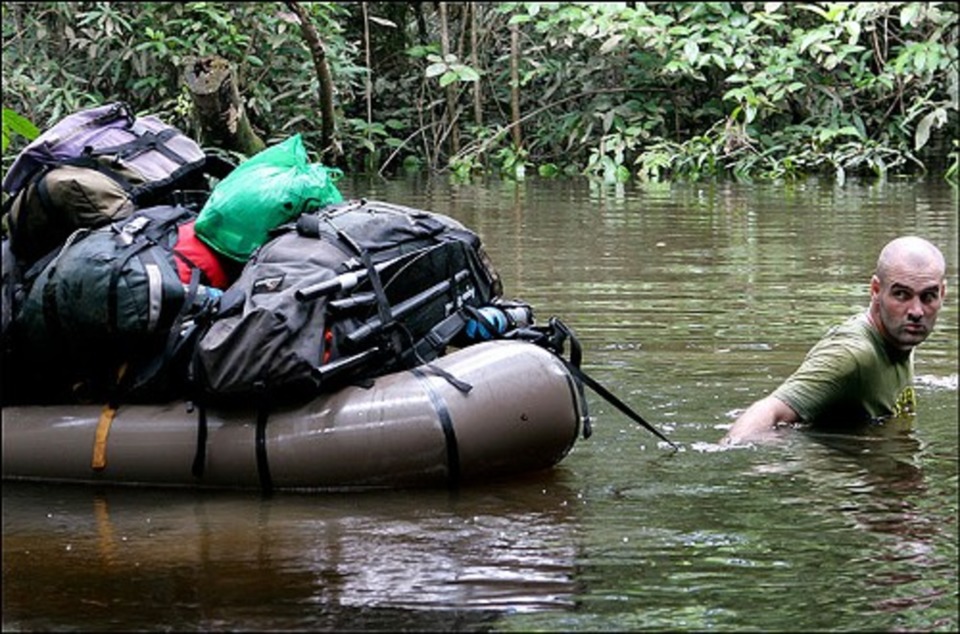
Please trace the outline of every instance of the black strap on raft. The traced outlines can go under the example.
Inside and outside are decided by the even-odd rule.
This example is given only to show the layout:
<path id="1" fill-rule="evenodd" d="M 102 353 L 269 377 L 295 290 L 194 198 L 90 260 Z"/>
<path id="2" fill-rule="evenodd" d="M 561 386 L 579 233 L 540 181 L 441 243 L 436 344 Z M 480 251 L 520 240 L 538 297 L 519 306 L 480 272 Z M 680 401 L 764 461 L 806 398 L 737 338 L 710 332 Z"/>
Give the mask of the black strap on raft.
<path id="1" fill-rule="evenodd" d="M 255 438 L 255 446 L 257 469 L 260 483 L 263 493 L 269 495 L 272 491 L 272 481 L 267 454 L 266 439 L 266 427 L 268 419 L 269 407 L 266 402 L 261 402 L 257 409 L 257 414 Z"/>
<path id="2" fill-rule="evenodd" d="M 197 446 L 191 471 L 194 477 L 199 479 L 204 475 L 206 459 L 206 450 L 208 431 L 207 415 L 205 406 L 201 404 L 192 404 L 190 408 L 196 407 L 198 420 L 197 437 Z"/>
<path id="3" fill-rule="evenodd" d="M 414 343 L 412 335 L 404 325 L 398 322 L 397 327 L 406 337 L 410 343 L 410 348 L 412 352 L 422 368 L 426 369 L 447 381 L 452 386 L 462 393 L 466 394 L 470 392 L 473 387 L 470 383 L 460 380 L 447 371 L 432 363 L 426 358 L 420 355 L 417 344 Z M 421 342 L 432 335 L 440 336 L 435 332 L 436 326 Z M 437 326 L 444 326 L 449 320 L 443 320 Z M 436 357 L 435 350 L 431 349 L 432 353 L 431 359 Z M 461 326 L 464 322 L 461 316 L 460 322 Z"/>
<path id="4" fill-rule="evenodd" d="M 503 334 L 503 338 L 526 341 L 541 346 L 557 356 L 565 365 L 572 364 L 579 369 L 582 356 L 581 348 L 579 342 L 565 326 L 556 317 L 551 319 L 548 327 L 528 326 L 509 330 Z M 593 435 L 592 422 L 584 389 L 584 381 L 576 380 L 576 376 L 571 372 L 573 378 L 570 382 L 576 389 L 582 405 L 583 438 L 588 439 Z M 571 347 L 570 362 L 563 358 L 565 342 L 569 339 Z M 493 327 L 485 318 L 486 323 Z"/>
<path id="5" fill-rule="evenodd" d="M 460 480 L 460 457 L 458 443 L 449 409 L 441 394 L 432 386 L 422 368 L 415 368 L 410 371 L 422 384 L 428 395 L 440 421 L 445 441 L 447 460 L 448 484 L 451 488 L 456 488 Z"/>
<path id="6" fill-rule="evenodd" d="M 558 318 L 554 317 L 549 320 L 548 332 L 537 331 L 531 328 L 519 329 L 516 334 L 517 338 L 532 340 L 553 352 L 576 378 L 633 420 L 650 431 L 659 438 L 668 443 L 676 452 L 680 448 L 658 430 L 601 384 L 584 372 L 580 367 L 582 352 L 578 341 L 568 327 Z M 570 360 L 563 358 L 563 345 L 569 339 L 571 346 Z M 587 437 L 587 431 L 585 426 L 584 436 Z"/>
<path id="7" fill-rule="evenodd" d="M 565 360 L 563 360 L 565 364 L 572 373 L 595 391 L 599 395 L 633 420 L 646 428 L 658 437 L 668 443 L 675 451 L 679 449 L 675 444 L 612 393 L 595 380 L 588 375 L 580 368 L 573 365 Z"/>

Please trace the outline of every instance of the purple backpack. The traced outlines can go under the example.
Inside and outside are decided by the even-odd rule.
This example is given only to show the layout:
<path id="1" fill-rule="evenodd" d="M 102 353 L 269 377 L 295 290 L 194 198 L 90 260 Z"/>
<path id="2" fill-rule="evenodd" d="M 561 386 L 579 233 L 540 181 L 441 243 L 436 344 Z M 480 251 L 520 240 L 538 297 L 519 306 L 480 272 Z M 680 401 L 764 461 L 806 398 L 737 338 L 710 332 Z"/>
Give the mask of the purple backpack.
<path id="1" fill-rule="evenodd" d="M 116 155 L 142 174 L 146 180 L 151 182 L 163 180 L 178 170 L 205 162 L 205 154 L 198 144 L 175 128 L 152 116 L 136 118 L 126 104 L 118 102 L 80 111 L 67 116 L 42 134 L 22 150 L 4 178 L 2 188 L 11 195 L 18 192 L 39 169 L 83 156 Z"/>
<path id="2" fill-rule="evenodd" d="M 234 167 L 229 162 L 207 153 L 193 140 L 174 127 L 153 116 L 136 117 L 128 104 L 117 102 L 77 112 L 62 119 L 22 150 L 3 179 L 2 189 L 11 195 L 4 207 L 14 255 L 28 265 L 59 245 L 76 229 L 98 227 L 130 215 L 134 210 L 160 204 L 187 203 L 202 205 L 212 188 L 208 176 L 223 178 Z"/>

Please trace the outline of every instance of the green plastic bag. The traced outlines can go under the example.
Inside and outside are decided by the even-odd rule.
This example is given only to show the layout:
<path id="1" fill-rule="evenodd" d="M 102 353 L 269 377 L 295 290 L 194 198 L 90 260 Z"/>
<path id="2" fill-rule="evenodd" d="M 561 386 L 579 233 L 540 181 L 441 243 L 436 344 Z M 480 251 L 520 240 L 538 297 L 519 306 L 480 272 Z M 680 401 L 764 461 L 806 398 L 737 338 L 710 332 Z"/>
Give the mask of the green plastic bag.
<path id="1" fill-rule="evenodd" d="M 270 230 L 297 217 L 301 212 L 344 200 L 334 182 L 343 174 L 339 169 L 308 162 L 307 152 L 299 133 L 280 143 L 267 148 L 242 163 L 214 187 L 195 224 L 195 233 L 204 242 L 223 255 L 239 261 L 246 261 L 253 252 L 266 241 Z"/>

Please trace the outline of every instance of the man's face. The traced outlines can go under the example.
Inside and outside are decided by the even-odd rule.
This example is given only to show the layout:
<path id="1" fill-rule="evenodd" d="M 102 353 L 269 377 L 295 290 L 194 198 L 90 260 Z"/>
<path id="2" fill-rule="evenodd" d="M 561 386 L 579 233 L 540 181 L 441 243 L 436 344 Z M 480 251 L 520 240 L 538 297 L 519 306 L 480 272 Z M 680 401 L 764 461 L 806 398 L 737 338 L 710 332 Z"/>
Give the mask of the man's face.
<path id="1" fill-rule="evenodd" d="M 945 293 L 945 286 L 938 271 L 928 270 L 910 270 L 903 267 L 892 267 L 885 279 L 881 280 L 875 275 L 871 281 L 871 309 L 886 339 L 900 350 L 909 350 L 924 341 L 933 330 Z"/>

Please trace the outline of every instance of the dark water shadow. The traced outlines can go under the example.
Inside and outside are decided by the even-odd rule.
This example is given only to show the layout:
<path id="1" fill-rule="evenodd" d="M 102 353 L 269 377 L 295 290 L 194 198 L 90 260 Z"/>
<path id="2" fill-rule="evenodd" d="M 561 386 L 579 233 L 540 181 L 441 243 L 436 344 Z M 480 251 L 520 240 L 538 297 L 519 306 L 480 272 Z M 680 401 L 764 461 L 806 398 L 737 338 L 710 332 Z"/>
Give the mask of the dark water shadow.
<path id="1" fill-rule="evenodd" d="M 509 484 L 497 483 L 456 491 L 399 491 L 325 495 L 284 493 L 265 498 L 252 494 L 123 488 L 97 489 L 4 482 L 3 487 L 3 621 L 5 630 L 158 630 L 287 629 L 485 631 L 506 613 L 573 609 L 577 552 L 574 494 L 561 475 L 550 472 Z"/>

